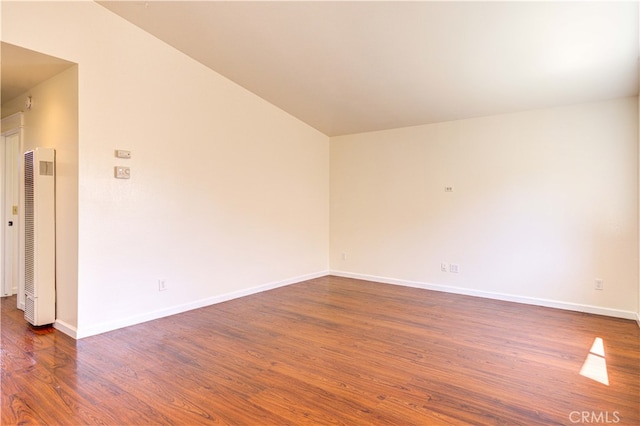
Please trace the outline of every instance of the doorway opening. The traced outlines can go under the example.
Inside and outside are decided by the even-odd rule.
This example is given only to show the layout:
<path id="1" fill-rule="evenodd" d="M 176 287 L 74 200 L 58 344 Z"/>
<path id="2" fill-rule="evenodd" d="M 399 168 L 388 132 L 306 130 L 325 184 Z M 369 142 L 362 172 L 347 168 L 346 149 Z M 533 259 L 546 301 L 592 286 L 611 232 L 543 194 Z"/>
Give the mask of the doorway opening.
<path id="1" fill-rule="evenodd" d="M 19 209 L 19 171 L 20 157 L 22 150 L 22 127 L 23 119 L 21 112 L 2 120 L 0 139 L 0 188 L 2 188 L 2 195 L 0 202 L 2 224 L 0 258 L 0 296 L 10 296 L 17 293 L 19 280 L 19 239 L 20 222 Z"/>
<path id="2" fill-rule="evenodd" d="M 2 221 L 0 243 L 0 296 L 16 294 L 17 308 L 25 310 L 25 277 L 24 199 L 23 152 L 41 148 L 54 148 L 62 170 L 56 177 L 55 209 L 56 247 L 55 273 L 56 279 L 56 327 L 66 327 L 64 333 L 73 335 L 77 323 L 78 289 L 78 147 L 79 139 L 78 64 L 18 46 L 0 42 L 0 71 L 2 78 L 0 89 L 2 127 L 0 131 L 2 138 L 0 149 L 0 217 Z M 13 266 L 4 267 L 4 264 L 15 265 L 17 257 L 17 286 Z M 12 179 L 17 181 L 18 189 L 15 197 L 9 194 L 15 190 L 15 183 L 10 183 Z M 18 149 L 14 150 L 16 134 L 19 135 Z M 12 188 L 6 197 L 5 190 L 6 185 Z M 4 178 L 8 174 L 17 178 Z"/>

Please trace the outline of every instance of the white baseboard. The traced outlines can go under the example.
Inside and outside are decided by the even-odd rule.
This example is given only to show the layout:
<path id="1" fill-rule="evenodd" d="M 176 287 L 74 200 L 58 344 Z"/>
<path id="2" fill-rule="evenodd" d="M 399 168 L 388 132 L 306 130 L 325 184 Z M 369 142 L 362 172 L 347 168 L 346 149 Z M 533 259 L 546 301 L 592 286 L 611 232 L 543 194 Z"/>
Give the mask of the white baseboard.
<path id="1" fill-rule="evenodd" d="M 133 316 L 114 321 L 107 322 L 80 329 L 75 330 L 75 336 L 60 328 L 60 331 L 64 332 L 77 339 L 79 339 L 138 324 L 192 310 L 220 303 L 241 297 L 266 291 L 300 282 L 329 275 L 329 271 L 316 272 L 283 280 L 264 284 L 257 286 L 199 300 Z M 73 328 L 68 329 L 70 332 Z"/>
<path id="2" fill-rule="evenodd" d="M 640 327 L 640 312 L 636 314 L 636 321 L 639 327 Z M 639 308 L 640 310 L 640 307 Z"/>
<path id="3" fill-rule="evenodd" d="M 626 319 L 637 320 L 640 327 L 640 314 L 635 312 L 608 308 L 543 299 L 470 289 L 458 287 L 397 279 L 349 272 L 332 270 L 329 274 L 337 276 L 404 286 L 444 292 L 478 297 L 541 306 L 588 313 L 620 318 Z"/>
<path id="4" fill-rule="evenodd" d="M 77 339 L 77 331 L 76 327 L 72 326 L 65 322 L 60 320 L 56 320 L 53 326 L 58 330 L 67 335 L 75 339 Z"/>

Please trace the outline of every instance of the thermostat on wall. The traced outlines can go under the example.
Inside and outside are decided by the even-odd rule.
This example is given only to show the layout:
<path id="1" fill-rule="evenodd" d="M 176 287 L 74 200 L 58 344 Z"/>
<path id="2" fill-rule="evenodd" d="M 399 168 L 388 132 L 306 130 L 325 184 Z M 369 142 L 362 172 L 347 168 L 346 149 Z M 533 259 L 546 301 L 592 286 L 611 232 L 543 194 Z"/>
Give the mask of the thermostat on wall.
<path id="1" fill-rule="evenodd" d="M 119 158 L 130 159 L 131 157 L 131 151 L 123 150 L 116 150 L 116 157 Z"/>

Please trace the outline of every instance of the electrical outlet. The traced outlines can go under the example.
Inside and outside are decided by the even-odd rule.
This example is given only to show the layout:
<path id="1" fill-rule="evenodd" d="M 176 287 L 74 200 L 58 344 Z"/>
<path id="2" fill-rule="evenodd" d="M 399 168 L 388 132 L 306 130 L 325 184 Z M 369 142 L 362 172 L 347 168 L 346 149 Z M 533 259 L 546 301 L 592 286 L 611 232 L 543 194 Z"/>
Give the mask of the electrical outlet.
<path id="1" fill-rule="evenodd" d="M 453 263 L 449 265 L 449 271 L 452 273 L 459 273 L 459 265 L 457 264 L 453 264 Z"/>
<path id="2" fill-rule="evenodd" d="M 344 251 L 342 254 L 341 252 L 341 259 L 342 261 L 346 261 L 347 259 L 347 255 Z"/>
<path id="3" fill-rule="evenodd" d="M 444 262 L 442 262 L 440 266 L 441 272 L 447 272 L 448 270 L 448 264 Z"/>
<path id="4" fill-rule="evenodd" d="M 595 286 L 594 286 L 596 290 L 604 290 L 604 284 L 602 279 L 596 279 L 595 282 Z"/>
<path id="5" fill-rule="evenodd" d="M 167 290 L 167 283 L 165 279 L 161 279 L 159 280 L 158 281 L 158 291 L 163 291 Z"/>
<path id="6" fill-rule="evenodd" d="M 445 192 L 449 192 L 450 193 L 454 192 L 454 187 L 452 186 L 445 186 L 444 189 Z"/>

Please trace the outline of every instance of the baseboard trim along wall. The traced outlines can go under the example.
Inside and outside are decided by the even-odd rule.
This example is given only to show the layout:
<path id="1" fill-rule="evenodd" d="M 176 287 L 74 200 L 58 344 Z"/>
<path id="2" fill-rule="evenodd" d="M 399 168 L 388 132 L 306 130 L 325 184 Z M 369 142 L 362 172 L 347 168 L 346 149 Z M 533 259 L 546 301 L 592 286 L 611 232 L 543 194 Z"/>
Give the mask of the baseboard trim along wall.
<path id="1" fill-rule="evenodd" d="M 79 339 L 134 325 L 180 313 L 204 307 L 246 296 L 262 292 L 308 280 L 329 275 L 328 271 L 313 273 L 261 285 L 199 300 L 192 302 L 134 316 L 115 321 L 103 323 L 86 328 L 74 331 L 74 327 L 69 327 L 57 321 L 54 325 L 57 329 L 74 338 Z"/>
<path id="2" fill-rule="evenodd" d="M 261 285 L 176 306 L 90 327 L 79 331 L 74 327 L 58 319 L 53 327 L 75 339 L 79 339 L 137 324 L 208 306 L 273 289 L 329 275 L 410 287 L 499 300 L 601 315 L 626 319 L 635 320 L 640 328 L 640 313 L 628 311 L 542 299 L 468 289 L 464 288 L 384 277 L 341 271 L 332 270 L 319 272 Z"/>
<path id="3" fill-rule="evenodd" d="M 76 327 L 72 326 L 65 322 L 60 320 L 56 320 L 53 327 L 65 334 L 75 339 L 77 339 L 77 331 Z"/>
<path id="4" fill-rule="evenodd" d="M 330 274 L 335 276 L 358 279 L 369 281 L 424 289 L 485 298 L 520 303 L 587 313 L 633 320 L 637 320 L 640 326 L 640 315 L 634 312 L 565 302 L 506 294 L 469 289 L 444 285 L 410 281 L 386 277 L 382 277 L 363 274 L 332 270 Z"/>

